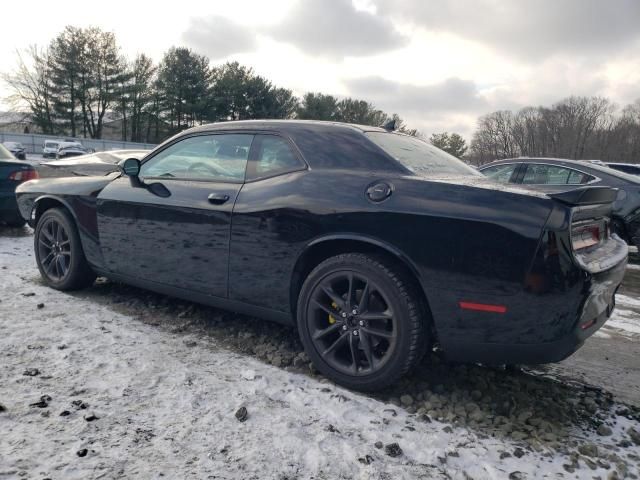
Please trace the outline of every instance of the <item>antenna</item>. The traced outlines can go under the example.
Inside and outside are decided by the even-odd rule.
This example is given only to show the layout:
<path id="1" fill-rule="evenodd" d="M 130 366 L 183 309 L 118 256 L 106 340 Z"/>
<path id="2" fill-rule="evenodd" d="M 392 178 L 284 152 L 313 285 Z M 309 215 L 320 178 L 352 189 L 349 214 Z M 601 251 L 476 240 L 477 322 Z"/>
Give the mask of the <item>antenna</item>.
<path id="1" fill-rule="evenodd" d="M 397 127 L 397 122 L 395 118 L 393 118 L 382 125 L 380 127 L 390 132 L 395 131 Z"/>

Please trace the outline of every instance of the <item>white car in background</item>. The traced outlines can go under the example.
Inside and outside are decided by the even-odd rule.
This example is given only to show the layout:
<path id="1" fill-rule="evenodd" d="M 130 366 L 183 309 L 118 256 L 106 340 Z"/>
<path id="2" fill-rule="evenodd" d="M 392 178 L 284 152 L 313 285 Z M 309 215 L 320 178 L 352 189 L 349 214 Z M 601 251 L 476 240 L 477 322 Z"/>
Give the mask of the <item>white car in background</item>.
<path id="1" fill-rule="evenodd" d="M 45 140 L 43 144 L 43 152 L 42 154 L 44 158 L 56 158 L 56 156 L 59 146 L 62 142 L 61 140 Z"/>

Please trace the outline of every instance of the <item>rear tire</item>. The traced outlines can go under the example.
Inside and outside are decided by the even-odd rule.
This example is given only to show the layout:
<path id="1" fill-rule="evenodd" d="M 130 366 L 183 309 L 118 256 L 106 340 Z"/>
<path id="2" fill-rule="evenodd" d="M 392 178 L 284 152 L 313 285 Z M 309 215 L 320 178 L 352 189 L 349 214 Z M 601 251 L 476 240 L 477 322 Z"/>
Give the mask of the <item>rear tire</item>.
<path id="1" fill-rule="evenodd" d="M 39 220 L 34 233 L 34 242 L 37 265 L 44 280 L 50 287 L 60 290 L 72 290 L 84 288 L 94 283 L 96 276 L 88 264 L 84 254 L 75 222 L 68 211 L 62 208 L 53 208 L 44 212 Z"/>
<path id="2" fill-rule="evenodd" d="M 380 390 L 395 382 L 419 362 L 427 349 L 428 344 L 426 322 L 427 316 L 426 309 L 411 280 L 398 269 L 391 266 L 384 258 L 358 253 L 349 253 L 331 257 L 320 264 L 307 276 L 299 295 L 297 309 L 297 325 L 305 350 L 318 370 L 337 383 L 351 389 L 366 391 Z"/>

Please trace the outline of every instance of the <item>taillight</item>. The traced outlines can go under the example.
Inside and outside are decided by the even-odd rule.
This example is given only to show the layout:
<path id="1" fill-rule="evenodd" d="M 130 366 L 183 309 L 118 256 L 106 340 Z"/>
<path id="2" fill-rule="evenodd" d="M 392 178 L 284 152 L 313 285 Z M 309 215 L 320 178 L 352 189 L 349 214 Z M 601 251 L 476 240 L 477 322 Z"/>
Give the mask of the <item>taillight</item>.
<path id="1" fill-rule="evenodd" d="M 20 171 L 15 171 L 10 174 L 8 178 L 15 181 L 26 181 L 40 178 L 36 170 L 18 170 Z"/>
<path id="2" fill-rule="evenodd" d="M 573 249 L 576 251 L 592 247 L 597 245 L 605 240 L 608 236 L 608 222 L 603 220 L 595 223 L 584 223 L 573 226 L 571 236 Z"/>

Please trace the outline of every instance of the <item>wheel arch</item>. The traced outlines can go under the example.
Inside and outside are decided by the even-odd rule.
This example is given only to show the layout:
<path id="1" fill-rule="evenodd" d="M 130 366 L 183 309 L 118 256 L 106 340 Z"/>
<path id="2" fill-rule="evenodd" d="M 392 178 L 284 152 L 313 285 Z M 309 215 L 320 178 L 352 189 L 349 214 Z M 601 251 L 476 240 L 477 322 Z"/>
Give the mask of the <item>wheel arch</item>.
<path id="1" fill-rule="evenodd" d="M 77 226 L 77 219 L 76 214 L 73 209 L 67 201 L 58 197 L 51 195 L 42 195 L 34 200 L 29 221 L 31 226 L 35 227 L 38 221 L 44 212 L 52 208 L 61 207 L 68 210 Z"/>
<path id="2" fill-rule="evenodd" d="M 424 306 L 432 329 L 431 313 L 428 299 L 420 273 L 411 259 L 400 250 L 384 241 L 373 237 L 355 234 L 334 234 L 314 239 L 307 245 L 297 259 L 291 276 L 290 291 L 290 306 L 294 322 L 297 315 L 297 300 L 303 284 L 309 273 L 319 264 L 326 259 L 342 253 L 368 253 L 378 255 L 393 261 L 413 283 Z"/>

